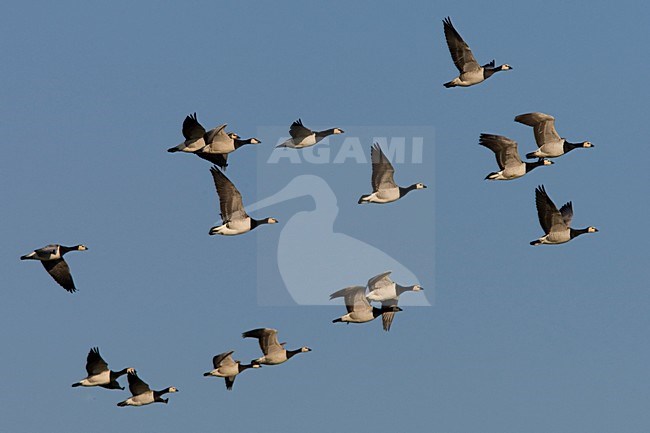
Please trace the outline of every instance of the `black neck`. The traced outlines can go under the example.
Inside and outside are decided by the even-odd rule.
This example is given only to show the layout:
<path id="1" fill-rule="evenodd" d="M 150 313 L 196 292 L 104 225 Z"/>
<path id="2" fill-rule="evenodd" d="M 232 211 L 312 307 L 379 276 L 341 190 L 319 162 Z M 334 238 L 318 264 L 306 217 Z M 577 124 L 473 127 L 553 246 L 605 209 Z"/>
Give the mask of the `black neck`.
<path id="1" fill-rule="evenodd" d="M 323 131 L 317 131 L 314 135 L 318 138 L 323 138 L 328 136 L 334 134 L 334 132 L 335 128 L 331 128 Z"/>
<path id="2" fill-rule="evenodd" d="M 239 139 L 234 139 L 234 145 L 235 149 L 237 149 L 242 146 L 247 144 L 251 144 L 252 142 L 252 138 L 247 139 L 243 140 Z"/>
<path id="3" fill-rule="evenodd" d="M 294 350 L 286 350 L 286 354 L 287 358 L 288 359 L 297 354 L 302 352 L 302 349 L 298 349 Z"/>
<path id="4" fill-rule="evenodd" d="M 407 187 L 399 187 L 400 193 L 400 197 L 405 195 L 411 191 L 417 188 L 417 184 L 414 184 Z"/>
<path id="5" fill-rule="evenodd" d="M 406 291 L 408 291 L 412 289 L 412 286 L 401 286 L 396 284 L 396 292 L 398 296 L 400 295 Z"/>
<path id="6" fill-rule="evenodd" d="M 169 393 L 170 388 L 166 388 L 166 389 L 158 391 L 153 391 L 154 401 L 162 402 L 167 403 L 167 399 L 161 399 L 162 395 Z"/>
<path id="7" fill-rule="evenodd" d="M 571 239 L 578 236 L 583 234 L 588 233 L 589 228 L 580 229 L 576 229 L 570 228 L 570 237 Z"/>
<path id="8" fill-rule="evenodd" d="M 244 364 L 238 363 L 238 371 L 241 372 L 245 370 L 253 367 L 253 364 Z"/>
<path id="9" fill-rule="evenodd" d="M 66 246 L 60 246 L 59 252 L 60 250 L 60 255 L 63 255 L 67 253 L 67 252 L 74 251 L 78 250 L 79 245 L 70 247 Z"/>
<path id="10" fill-rule="evenodd" d="M 488 78 L 495 73 L 501 71 L 501 67 L 500 66 L 495 68 L 492 67 L 484 68 L 483 72 L 484 78 Z"/>
<path id="11" fill-rule="evenodd" d="M 110 374 L 111 380 L 115 380 L 128 372 L 128 368 L 126 368 L 124 369 L 119 371 L 113 372 L 115 371 L 110 371 Z"/>
<path id="12" fill-rule="evenodd" d="M 537 160 L 539 161 L 531 162 L 526 162 L 526 172 L 528 172 L 542 165 L 544 165 L 544 160 L 542 159 Z"/>
<path id="13" fill-rule="evenodd" d="M 268 224 L 268 219 L 270 218 L 266 218 L 259 220 L 258 220 L 251 218 L 251 230 L 255 228 L 260 225 L 267 224 Z"/>
<path id="14" fill-rule="evenodd" d="M 583 147 L 583 144 L 581 143 L 571 143 L 565 140 L 563 144 L 563 149 L 564 153 L 567 153 L 572 150 L 579 147 Z"/>

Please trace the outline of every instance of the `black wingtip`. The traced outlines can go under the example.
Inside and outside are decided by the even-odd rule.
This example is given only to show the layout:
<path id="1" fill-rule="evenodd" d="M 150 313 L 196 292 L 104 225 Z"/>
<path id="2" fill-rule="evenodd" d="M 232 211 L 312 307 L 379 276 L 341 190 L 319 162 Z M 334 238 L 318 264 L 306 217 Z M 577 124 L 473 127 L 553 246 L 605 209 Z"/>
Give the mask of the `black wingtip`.
<path id="1" fill-rule="evenodd" d="M 75 383 L 70 386 L 72 387 L 78 387 L 82 385 L 79 383 Z"/>
<path id="2" fill-rule="evenodd" d="M 531 241 L 530 244 L 530 245 L 534 246 L 539 245 L 542 243 L 538 240 L 533 240 L 535 241 Z"/>
<path id="3" fill-rule="evenodd" d="M 446 88 L 451 88 L 456 86 L 450 81 L 450 82 L 445 83 L 442 85 Z"/>

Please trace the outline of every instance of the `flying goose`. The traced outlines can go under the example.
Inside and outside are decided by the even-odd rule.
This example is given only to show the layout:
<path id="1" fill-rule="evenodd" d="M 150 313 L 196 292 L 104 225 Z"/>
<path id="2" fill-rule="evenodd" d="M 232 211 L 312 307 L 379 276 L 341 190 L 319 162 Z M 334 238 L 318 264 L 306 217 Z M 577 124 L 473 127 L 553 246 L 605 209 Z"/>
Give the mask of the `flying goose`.
<path id="1" fill-rule="evenodd" d="M 393 299 L 397 299 L 403 293 L 407 291 L 422 291 L 423 289 L 420 285 L 402 286 L 392 281 L 390 277 L 391 271 L 388 271 L 370 278 L 367 284 L 368 291 L 367 300 L 372 301 L 381 302 Z"/>
<path id="2" fill-rule="evenodd" d="M 371 182 L 373 190 L 371 194 L 361 196 L 357 204 L 368 203 L 387 203 L 395 201 L 406 195 L 410 190 L 427 188 L 425 184 L 419 183 L 413 184 L 407 187 L 401 187 L 396 184 L 393 178 L 394 172 L 394 168 L 382 151 L 378 143 L 374 143 L 371 149 L 372 171 Z"/>
<path id="3" fill-rule="evenodd" d="M 495 67 L 495 62 L 493 59 L 490 63 L 480 66 L 476 60 L 467 44 L 453 26 L 451 19 L 448 17 L 443 20 L 445 38 L 453 61 L 460 73 L 460 75 L 449 82 L 443 84 L 448 88 L 457 86 L 468 87 L 482 82 L 497 72 L 513 69 L 510 65 L 505 64 Z"/>
<path id="4" fill-rule="evenodd" d="M 208 372 L 204 373 L 204 376 L 213 376 L 225 378 L 225 382 L 227 390 L 232 390 L 233 385 L 237 375 L 243 371 L 250 368 L 258 368 L 261 366 L 257 363 L 247 364 L 241 364 L 239 360 L 233 360 L 232 355 L 235 351 L 231 351 L 222 353 L 213 357 L 213 363 L 214 369 Z"/>
<path id="5" fill-rule="evenodd" d="M 178 392 L 178 389 L 174 387 L 169 387 L 159 391 L 154 391 L 150 389 L 149 385 L 140 379 L 135 371 L 132 371 L 127 374 L 129 385 L 129 389 L 132 395 L 133 396 L 117 404 L 118 407 L 131 406 L 142 406 L 157 402 L 168 404 L 168 399 L 161 398 L 165 394 Z"/>
<path id="6" fill-rule="evenodd" d="M 223 221 L 222 225 L 212 227 L 209 232 L 210 235 L 218 234 L 227 236 L 234 235 L 238 235 L 254 229 L 261 224 L 274 224 L 278 222 L 275 218 L 265 218 L 261 220 L 254 219 L 247 215 L 242 203 L 242 198 L 240 193 L 229 179 L 216 167 L 212 167 L 210 170 L 212 174 L 215 186 L 219 197 L 221 216 Z"/>
<path id="7" fill-rule="evenodd" d="M 276 148 L 282 147 L 295 148 L 303 148 L 313 146 L 324 138 L 333 134 L 341 134 L 345 132 L 339 128 L 333 128 L 321 131 L 313 131 L 303 125 L 301 119 L 293 122 L 289 131 L 291 138 L 280 144 Z"/>
<path id="8" fill-rule="evenodd" d="M 565 203 L 559 211 L 547 194 L 543 185 L 536 187 L 535 194 L 535 198 L 537 211 L 540 224 L 544 231 L 545 235 L 536 240 L 530 242 L 531 245 L 552 244 L 559 244 L 567 242 L 576 237 L 585 233 L 594 233 L 599 231 L 593 225 L 583 229 L 574 229 L 570 227 L 573 215 L 572 202 Z"/>
<path id="9" fill-rule="evenodd" d="M 486 177 L 485 180 L 510 180 L 518 178 L 524 175 L 538 166 L 547 165 L 553 165 L 552 161 L 541 158 L 534 162 L 522 162 L 518 152 L 518 147 L 515 141 L 503 136 L 482 133 L 479 140 L 479 144 L 491 150 L 495 153 L 496 159 L 501 171 L 489 173 Z"/>
<path id="10" fill-rule="evenodd" d="M 205 128 L 197 121 L 196 113 L 186 116 L 182 126 L 182 133 L 185 138 L 185 141 L 173 147 L 168 149 L 168 152 L 184 152 L 193 153 L 199 150 L 205 146 L 204 136 L 206 132 Z"/>
<path id="11" fill-rule="evenodd" d="M 277 330 L 268 328 L 259 328 L 242 333 L 242 338 L 257 338 L 264 356 L 250 362 L 253 364 L 258 364 L 273 365 L 282 364 L 298 353 L 310 352 L 312 350 L 308 347 L 302 347 L 295 350 L 286 350 L 283 346 L 287 343 L 279 343 L 277 336 Z"/>
<path id="12" fill-rule="evenodd" d="M 97 347 L 91 348 L 87 356 L 86 369 L 88 376 L 78 382 L 71 385 L 72 387 L 76 387 L 80 386 L 89 387 L 99 386 L 108 389 L 124 389 L 117 381 L 118 378 L 127 373 L 136 371 L 132 368 L 125 368 L 122 370 L 115 372 L 108 369 L 108 365 L 101 356 Z"/>
<path id="13" fill-rule="evenodd" d="M 392 323 L 395 312 L 402 311 L 397 305 L 397 300 L 390 300 L 383 303 L 381 308 L 372 307 L 365 295 L 366 288 L 362 286 L 351 286 L 330 294 L 330 300 L 337 298 L 343 297 L 348 313 L 345 315 L 333 320 L 332 323 L 344 322 L 347 323 L 365 323 L 373 320 L 381 315 L 382 317 L 383 327 L 385 331 L 389 331 Z"/>
<path id="14" fill-rule="evenodd" d="M 229 133 L 225 131 L 227 124 L 224 124 L 207 132 L 204 137 L 206 145 L 201 150 L 202 153 L 215 154 L 222 154 L 224 155 L 233 152 L 244 144 L 258 144 L 262 142 L 256 138 L 251 138 L 247 140 L 241 140 L 237 134 Z"/>
<path id="15" fill-rule="evenodd" d="M 67 262 L 63 259 L 63 255 L 71 251 L 86 251 L 88 248 L 84 245 L 77 245 L 70 247 L 64 246 L 57 244 L 51 244 L 20 257 L 21 260 L 39 260 L 47 271 L 57 283 L 70 293 L 74 293 L 77 289 L 76 288 Z"/>
<path id="16" fill-rule="evenodd" d="M 232 152 L 244 145 L 249 144 L 258 144 L 262 142 L 256 138 L 242 139 L 236 133 L 230 132 L 225 132 L 226 124 L 220 126 L 208 131 L 197 121 L 196 113 L 187 116 L 183 123 L 182 131 L 186 141 L 174 147 L 168 149 L 168 152 L 180 152 L 194 153 L 201 158 L 209 161 L 223 169 L 227 166 L 227 154 Z"/>
<path id="17" fill-rule="evenodd" d="M 553 158 L 561 156 L 577 148 L 590 148 L 595 146 L 590 141 L 584 141 L 580 143 L 570 143 L 565 139 L 560 137 L 555 128 L 555 118 L 550 115 L 538 112 L 517 115 L 514 120 L 525 125 L 533 127 L 535 140 L 538 146 L 537 150 L 526 155 L 526 158 Z"/>
<path id="18" fill-rule="evenodd" d="M 217 153 L 210 153 L 200 150 L 194 153 L 201 158 L 210 162 L 216 165 L 220 168 L 225 170 L 227 166 L 228 153 L 221 154 Z M 226 134 L 233 139 L 234 145 L 235 150 L 244 145 L 249 144 L 259 144 L 262 142 L 256 138 L 242 139 L 236 134 L 231 132 Z"/>

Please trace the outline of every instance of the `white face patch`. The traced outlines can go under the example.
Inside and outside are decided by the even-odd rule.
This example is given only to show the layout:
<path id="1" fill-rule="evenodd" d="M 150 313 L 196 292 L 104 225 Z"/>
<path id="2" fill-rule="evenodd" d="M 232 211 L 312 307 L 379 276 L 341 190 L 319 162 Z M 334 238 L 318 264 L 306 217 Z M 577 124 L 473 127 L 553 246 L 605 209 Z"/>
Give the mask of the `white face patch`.
<path id="1" fill-rule="evenodd" d="M 586 141 L 583 145 L 583 147 L 588 148 L 592 147 L 592 143 L 587 141 L 587 143 Z"/>
<path id="2" fill-rule="evenodd" d="M 84 245 L 80 245 L 78 248 L 79 251 L 83 251 L 87 250 L 87 247 Z"/>
<path id="3" fill-rule="evenodd" d="M 278 222 L 275 218 L 269 218 L 268 221 L 269 224 L 274 224 Z"/>
<path id="4" fill-rule="evenodd" d="M 179 391 L 174 387 L 170 387 L 169 389 L 169 393 L 175 393 Z"/>
<path id="5" fill-rule="evenodd" d="M 545 159 L 543 165 L 552 165 L 553 163 L 552 161 Z"/>
<path id="6" fill-rule="evenodd" d="M 255 138 L 252 138 L 251 141 L 252 144 L 260 144 L 261 142 L 261 141 Z"/>
<path id="7" fill-rule="evenodd" d="M 599 231 L 594 227 L 589 227 L 588 230 L 589 233 L 593 233 Z"/>
<path id="8" fill-rule="evenodd" d="M 334 134 L 340 134 L 344 133 L 344 131 L 338 128 L 335 128 L 334 130 Z"/>

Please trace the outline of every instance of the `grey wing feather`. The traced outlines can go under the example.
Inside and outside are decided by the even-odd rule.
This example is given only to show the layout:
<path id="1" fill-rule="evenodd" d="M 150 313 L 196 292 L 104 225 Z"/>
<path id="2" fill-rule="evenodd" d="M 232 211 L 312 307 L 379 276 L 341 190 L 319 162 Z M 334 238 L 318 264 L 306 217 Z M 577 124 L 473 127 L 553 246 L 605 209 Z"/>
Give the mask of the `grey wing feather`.
<path id="1" fill-rule="evenodd" d="M 248 217 L 244 209 L 241 195 L 232 182 L 216 167 L 211 167 L 210 171 L 212 174 L 214 182 L 219 198 L 221 214 L 224 223 L 233 220 L 244 219 Z"/>
<path id="2" fill-rule="evenodd" d="M 388 271 L 373 277 L 368 281 L 367 286 L 370 292 L 371 291 L 393 284 L 393 282 L 389 277 L 392 271 Z"/>
<path id="3" fill-rule="evenodd" d="M 197 140 L 203 137 L 206 132 L 205 128 L 197 121 L 196 113 L 187 116 L 184 121 L 182 127 L 182 133 L 186 140 Z"/>
<path id="4" fill-rule="evenodd" d="M 35 253 L 40 257 L 47 257 L 56 253 L 57 249 L 60 246 L 55 244 L 51 244 L 46 246 L 39 249 L 35 250 Z"/>
<path id="5" fill-rule="evenodd" d="M 355 311 L 358 312 L 370 309 L 371 307 L 365 295 L 365 287 L 361 286 L 351 286 L 340 290 L 330 295 L 330 300 L 333 299 L 343 297 L 348 313 Z"/>
<path id="6" fill-rule="evenodd" d="M 265 356 L 274 351 L 284 350 L 280 344 L 277 338 L 277 330 L 268 328 L 260 328 L 255 330 L 247 331 L 241 335 L 245 338 L 249 337 L 253 338 L 257 338 L 259 343 L 260 348 Z"/>
<path id="7" fill-rule="evenodd" d="M 201 151 L 198 151 L 194 153 L 201 158 L 210 162 L 214 164 L 224 171 L 227 166 L 227 162 L 228 154 L 221 154 L 209 153 Z"/>
<path id="8" fill-rule="evenodd" d="M 71 275 L 69 267 L 64 259 L 56 259 L 58 260 L 40 261 L 46 270 L 52 277 L 57 283 L 70 293 L 74 293 L 76 290 L 73 279 Z"/>
<path id="9" fill-rule="evenodd" d="M 300 119 L 293 122 L 290 128 L 289 132 L 292 138 L 303 138 L 312 135 L 313 131 L 305 127 Z"/>
<path id="10" fill-rule="evenodd" d="M 151 390 L 148 384 L 147 384 L 139 378 L 136 372 L 132 373 L 130 371 L 127 375 L 129 385 L 129 389 L 133 396 L 137 396 Z"/>
<path id="11" fill-rule="evenodd" d="M 449 17 L 443 20 L 445 38 L 453 61 L 460 73 L 479 70 L 480 66 L 474 57 L 469 47 L 454 27 Z"/>
<path id="12" fill-rule="evenodd" d="M 538 214 L 538 218 L 541 226 L 546 234 L 550 233 L 552 231 L 558 231 L 566 228 L 566 225 L 560 212 L 547 194 L 543 185 L 536 188 L 535 193 L 536 206 Z"/>
<path id="13" fill-rule="evenodd" d="M 383 329 L 387 332 L 389 331 L 392 325 L 396 312 L 394 311 L 386 311 L 382 313 L 382 323 Z M 391 306 L 397 307 L 398 299 L 391 299 L 382 302 L 382 307 L 393 307 Z"/>
<path id="14" fill-rule="evenodd" d="M 213 365 L 215 369 L 216 369 L 223 365 L 229 365 L 234 364 L 234 361 L 231 356 L 234 352 L 235 351 L 231 351 L 223 353 L 214 356 L 213 359 Z"/>
<path id="15" fill-rule="evenodd" d="M 538 147 L 542 147 L 546 143 L 558 141 L 561 139 L 555 128 L 554 124 L 555 120 L 553 116 L 538 112 L 529 113 L 516 116 L 514 121 L 533 127 L 534 135 Z"/>
<path id="16" fill-rule="evenodd" d="M 205 138 L 206 144 L 208 145 L 211 143 L 223 140 L 233 140 L 226 134 L 225 129 L 228 124 L 224 124 L 212 129 L 206 133 Z"/>
<path id="17" fill-rule="evenodd" d="M 569 202 L 565 204 L 560 208 L 560 213 L 564 222 L 564 223 L 568 228 L 570 225 L 573 217 L 573 213 L 572 202 Z"/>
<path id="18" fill-rule="evenodd" d="M 516 142 L 504 136 L 489 134 L 485 134 L 481 133 L 479 141 L 479 144 L 492 150 L 495 154 L 496 160 L 501 170 L 503 170 L 506 166 L 511 165 L 522 164 L 522 162 L 518 152 L 518 146 Z"/>
<path id="19" fill-rule="evenodd" d="M 86 370 L 89 376 L 96 375 L 104 371 L 108 370 L 108 365 L 101 356 L 99 352 L 99 349 L 95 347 L 90 350 L 87 357 Z"/>
<path id="20" fill-rule="evenodd" d="M 381 189 L 388 189 L 397 187 L 394 181 L 393 174 L 394 176 L 394 168 L 381 149 L 378 143 L 374 143 L 371 149 L 372 173 L 371 181 L 373 190 L 375 192 Z"/>

